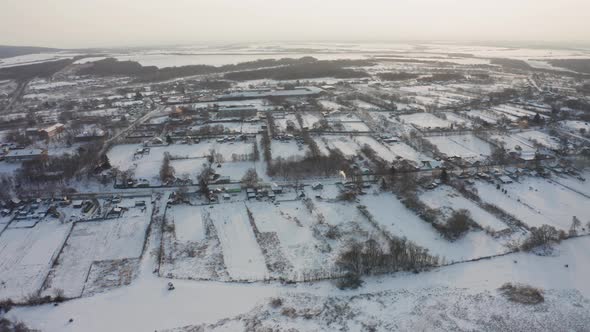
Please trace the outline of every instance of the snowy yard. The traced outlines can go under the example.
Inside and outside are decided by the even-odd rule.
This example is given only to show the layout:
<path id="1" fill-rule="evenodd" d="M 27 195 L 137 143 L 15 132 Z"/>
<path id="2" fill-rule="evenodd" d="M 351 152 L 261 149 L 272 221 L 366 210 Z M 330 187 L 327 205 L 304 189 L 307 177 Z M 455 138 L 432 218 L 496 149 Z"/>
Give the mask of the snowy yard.
<path id="1" fill-rule="evenodd" d="M 420 196 L 420 199 L 431 208 L 438 209 L 455 211 L 462 209 L 469 211 L 473 220 L 483 228 L 489 228 L 494 231 L 501 231 L 508 228 L 506 224 L 488 212 L 479 207 L 478 205 L 462 196 L 462 195 L 452 188 L 447 186 L 440 186 L 436 189 L 427 191 Z"/>
<path id="2" fill-rule="evenodd" d="M 252 229 L 249 220 L 244 203 L 240 202 L 217 205 L 213 206 L 209 211 L 219 237 L 223 251 L 223 257 L 230 277 L 236 280 L 261 280 L 267 277 L 269 273 L 265 264 L 265 260 Z"/>
<path id="3" fill-rule="evenodd" d="M 491 146 L 486 142 L 472 135 L 451 135 L 447 136 L 435 136 L 427 138 L 430 142 L 437 146 L 441 153 L 445 154 L 448 156 L 456 156 L 467 159 L 480 160 L 484 159 L 491 154 Z"/>
<path id="4" fill-rule="evenodd" d="M 409 123 L 419 128 L 426 129 L 447 128 L 451 126 L 451 122 L 440 118 L 430 113 L 412 113 L 414 114 L 400 115 L 401 122 Z"/>
<path id="5" fill-rule="evenodd" d="M 481 198 L 485 201 L 499 206 L 531 227 L 537 227 L 547 224 L 566 231 L 569 230 L 573 216 L 577 216 L 584 224 L 590 220 L 587 215 L 587 206 L 589 199 L 552 181 L 540 178 L 523 178 L 518 182 L 501 186 L 509 192 L 504 194 L 497 190 L 494 185 L 480 181 L 476 182 L 475 186 Z"/>
<path id="6" fill-rule="evenodd" d="M 47 295 L 54 295 L 59 290 L 63 290 L 66 297 L 78 297 L 82 294 L 86 285 L 86 280 L 90 269 L 95 262 L 110 260 L 118 260 L 130 258 L 137 258 L 141 255 L 147 228 L 150 221 L 151 205 L 144 212 L 137 208 L 133 208 L 126 212 L 120 218 L 86 222 L 79 222 L 74 226 L 66 244 L 50 274 L 42 294 Z"/>
<path id="7" fill-rule="evenodd" d="M 0 236 L 0 300 L 11 298 L 16 301 L 24 299 L 40 290 L 47 275 L 70 229 L 71 224 L 63 224 L 55 219 L 47 219 L 32 228 L 15 228 L 5 230 Z M 4 225 L 0 225 L 1 230 Z"/>

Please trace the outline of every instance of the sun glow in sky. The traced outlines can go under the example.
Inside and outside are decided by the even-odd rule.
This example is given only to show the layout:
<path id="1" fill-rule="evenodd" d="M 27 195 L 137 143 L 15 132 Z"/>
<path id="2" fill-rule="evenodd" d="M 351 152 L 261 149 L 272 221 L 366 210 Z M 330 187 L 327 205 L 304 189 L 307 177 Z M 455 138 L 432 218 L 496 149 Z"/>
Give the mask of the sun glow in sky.
<path id="1" fill-rule="evenodd" d="M 363 0 L 172 0 L 1 0 L 0 5 L 0 44 L 64 47 L 127 46 L 204 42 L 240 42 L 294 40 L 300 41 L 323 40 L 437 40 L 460 41 L 501 41 L 590 42 L 590 0 Z"/>

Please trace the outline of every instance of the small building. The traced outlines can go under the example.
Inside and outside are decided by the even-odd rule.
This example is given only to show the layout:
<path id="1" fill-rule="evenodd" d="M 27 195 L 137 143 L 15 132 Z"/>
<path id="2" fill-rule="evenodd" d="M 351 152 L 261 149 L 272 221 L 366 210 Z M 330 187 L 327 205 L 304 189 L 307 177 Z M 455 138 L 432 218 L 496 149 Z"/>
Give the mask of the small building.
<path id="1" fill-rule="evenodd" d="M 271 185 L 271 189 L 273 193 L 277 194 L 281 194 L 282 192 L 282 187 L 281 187 L 278 185 L 274 183 L 272 184 Z"/>
<path id="2" fill-rule="evenodd" d="M 506 176 L 504 175 L 497 178 L 504 184 L 509 184 L 513 183 L 513 180 L 508 176 Z"/>
<path id="3" fill-rule="evenodd" d="M 65 127 L 64 124 L 58 123 L 55 124 L 50 126 L 42 129 L 39 132 L 39 136 L 42 138 L 51 138 L 55 136 L 64 131 Z"/>
<path id="4" fill-rule="evenodd" d="M 5 160 L 8 162 L 18 162 L 36 159 L 46 155 L 48 153 L 44 150 L 40 149 L 19 149 L 17 150 L 10 150 L 5 156 Z"/>
<path id="5" fill-rule="evenodd" d="M 319 190 L 323 189 L 323 184 L 319 183 L 316 183 L 312 184 L 312 189 L 315 190 Z"/>

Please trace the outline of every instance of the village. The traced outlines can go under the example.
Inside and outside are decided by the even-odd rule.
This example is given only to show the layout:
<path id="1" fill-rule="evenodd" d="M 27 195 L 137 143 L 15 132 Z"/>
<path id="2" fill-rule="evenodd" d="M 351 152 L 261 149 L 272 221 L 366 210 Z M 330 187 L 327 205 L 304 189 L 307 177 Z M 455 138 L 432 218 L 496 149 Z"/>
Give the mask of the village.
<path id="1" fill-rule="evenodd" d="M 558 256 L 558 244 L 585 241 L 590 231 L 590 107 L 588 74 L 540 63 L 452 53 L 431 58 L 414 54 L 395 57 L 375 56 L 364 59 L 320 60 L 313 58 L 271 60 L 208 68 L 206 73 L 179 74 L 160 71 L 161 81 L 141 71 L 128 71 L 129 61 L 93 56 L 75 56 L 50 75 L 20 78 L 19 66 L 0 68 L 0 171 L 0 301 L 21 306 L 80 301 L 141 284 L 145 274 L 160 281 L 165 292 L 177 292 L 184 283 L 270 284 L 299 287 L 325 281 L 334 283 L 333 289 L 357 289 L 365 279 L 401 273 L 427 274 L 432 270 L 515 255 Z M 292 75 L 290 67 L 311 71 L 311 75 Z"/>

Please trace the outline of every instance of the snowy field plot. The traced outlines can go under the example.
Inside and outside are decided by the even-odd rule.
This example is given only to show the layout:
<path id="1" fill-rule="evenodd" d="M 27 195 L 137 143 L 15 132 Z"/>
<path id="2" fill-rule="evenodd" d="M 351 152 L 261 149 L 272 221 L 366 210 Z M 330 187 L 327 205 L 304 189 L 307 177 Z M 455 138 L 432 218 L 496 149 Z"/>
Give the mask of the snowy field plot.
<path id="1" fill-rule="evenodd" d="M 150 154 L 146 154 L 137 159 L 134 159 L 134 153 L 138 149 L 143 147 L 139 144 L 130 144 L 116 145 L 107 153 L 112 165 L 123 171 L 130 169 L 134 169 L 136 178 L 144 178 L 153 181 L 159 181 L 159 170 L 162 164 L 164 153 L 167 152 L 173 157 L 186 158 L 201 158 L 209 154 L 212 149 L 218 154 L 221 154 L 226 162 L 232 161 L 232 155 L 246 155 L 252 153 L 253 149 L 253 142 L 240 142 L 220 143 L 213 141 L 205 141 L 198 144 L 186 145 L 176 144 L 168 146 L 150 147 Z M 200 169 L 202 164 L 202 160 L 193 160 L 193 163 L 183 163 L 179 170 L 179 175 L 185 173 L 192 174 Z M 196 168 L 192 172 L 189 166 L 194 163 Z"/>
<path id="2" fill-rule="evenodd" d="M 468 111 L 465 111 L 461 113 L 465 115 L 472 118 L 478 118 L 481 120 L 491 124 L 496 124 L 501 118 L 497 113 L 487 110 L 472 110 Z"/>
<path id="3" fill-rule="evenodd" d="M 547 224 L 566 231 L 569 230 L 573 216 L 577 216 L 583 224 L 590 220 L 587 213 L 587 208 L 589 200 L 585 197 L 548 180 L 537 178 L 524 178 L 521 182 L 501 186 L 509 192 L 504 195 L 491 184 L 477 180 L 475 185 L 479 195 L 484 201 L 497 205 L 531 227 L 537 227 Z"/>
<path id="4" fill-rule="evenodd" d="M 288 113 L 290 114 L 286 114 L 282 117 L 277 116 L 273 117 L 274 121 L 276 127 L 279 131 L 286 132 L 289 124 L 296 130 L 300 130 L 301 129 L 298 121 L 294 113 Z"/>
<path id="5" fill-rule="evenodd" d="M 290 275 L 282 276 L 291 279 L 298 279 L 295 277 L 305 271 L 319 269 L 326 265 L 326 261 L 327 257 L 318 250 L 319 246 L 318 241 L 314 236 L 310 228 L 312 222 L 312 217 L 300 201 L 293 201 L 291 202 L 283 202 L 278 206 L 271 205 L 265 202 L 252 202 L 247 204 L 253 215 L 258 229 L 262 232 L 272 232 L 276 233 L 280 242 L 280 248 L 293 268 Z"/>
<path id="6" fill-rule="evenodd" d="M 533 143 L 529 141 L 525 138 L 515 135 L 491 135 L 490 139 L 494 140 L 503 144 L 505 149 L 509 151 L 518 151 L 524 153 L 530 154 L 531 153 L 535 153 L 537 149 L 534 147 Z"/>
<path id="7" fill-rule="evenodd" d="M 420 128 L 426 129 L 431 128 L 447 128 L 451 126 L 451 122 L 437 117 L 430 113 L 415 113 L 413 114 L 401 115 L 400 118 L 402 122 L 409 123 Z"/>
<path id="8" fill-rule="evenodd" d="M 175 205 L 170 207 L 169 207 L 166 213 L 169 218 L 174 222 L 176 238 L 180 241 L 187 242 L 191 241 L 196 242 L 204 240 L 205 236 L 205 229 L 202 217 L 202 208 L 190 206 L 191 205 Z"/>
<path id="9" fill-rule="evenodd" d="M 462 158 L 479 160 L 483 159 L 491 154 L 491 148 L 488 143 L 472 135 L 452 135 L 448 136 L 436 136 L 427 138 L 431 143 L 437 146 L 441 153 L 445 154 L 448 156 L 458 156 Z"/>
<path id="10" fill-rule="evenodd" d="M 337 128 L 335 129 L 340 130 L 354 132 L 358 131 L 359 132 L 369 132 L 370 128 L 364 123 L 362 122 L 358 122 L 346 121 L 344 122 L 338 122 Z"/>
<path id="11" fill-rule="evenodd" d="M 585 224 L 590 221 L 590 216 L 588 210 L 589 199 L 571 190 L 545 179 L 530 177 L 522 180 L 518 183 L 504 185 L 503 188 L 507 190 L 509 195 L 519 200 L 537 212 L 550 220 L 552 225 L 559 229 L 568 230 L 571 224 L 573 216 L 576 216 Z"/>
<path id="12" fill-rule="evenodd" d="M 373 104 L 360 100 L 354 100 L 353 99 L 352 104 L 358 108 L 370 111 L 381 110 L 381 108 Z"/>
<path id="13" fill-rule="evenodd" d="M 586 171 L 581 173 L 581 175 L 586 181 L 582 181 L 578 179 L 571 176 L 561 174 L 553 176 L 550 181 L 556 182 L 573 190 L 589 196 L 590 196 L 590 184 L 588 181 L 590 181 L 590 171 Z"/>
<path id="14" fill-rule="evenodd" d="M 355 122 L 361 122 L 361 120 L 358 116 L 353 113 L 349 112 L 336 112 L 338 113 L 333 113 L 326 117 L 325 118 L 327 121 L 332 122 L 350 122 L 348 121 Z"/>
<path id="15" fill-rule="evenodd" d="M 431 255 L 438 255 L 445 258 L 447 262 L 458 261 L 502 253 L 506 251 L 503 245 L 482 231 L 473 231 L 468 233 L 463 237 L 453 242 L 446 240 L 429 224 L 417 216 L 403 205 L 394 195 L 387 193 L 383 193 L 378 195 L 366 195 L 361 198 L 361 204 L 365 205 L 378 223 L 393 235 L 399 237 L 404 237 L 418 245 L 428 249 Z"/>
<path id="16" fill-rule="evenodd" d="M 66 238 L 71 225 L 63 224 L 53 219 L 48 219 L 39 223 L 33 228 L 18 228 L 5 230 L 0 236 L 0 301 L 9 298 L 16 301 L 23 300 L 28 296 L 40 290 L 53 262 Z M 0 225 L 1 230 L 5 225 Z"/>
<path id="17" fill-rule="evenodd" d="M 323 117 L 320 113 L 316 113 L 306 112 L 301 115 L 303 126 L 309 128 L 309 129 L 313 128 L 316 123 L 320 121 Z"/>
<path id="18" fill-rule="evenodd" d="M 452 112 L 445 112 L 441 113 L 446 117 L 446 120 L 456 125 L 457 126 L 463 126 L 468 128 L 472 127 L 472 123 L 471 121 L 460 116 Z"/>
<path id="19" fill-rule="evenodd" d="M 331 111 L 336 111 L 343 107 L 343 106 L 337 103 L 331 101 L 325 100 L 318 100 L 319 104 L 323 106 L 326 110 Z"/>
<path id="20" fill-rule="evenodd" d="M 314 139 L 322 151 L 323 152 L 327 152 L 327 149 L 333 150 L 338 149 L 344 156 L 349 157 L 357 155 L 357 151 L 358 145 L 347 136 L 324 136 L 322 137 L 314 137 Z M 324 146 L 324 148 L 321 147 Z"/>
<path id="21" fill-rule="evenodd" d="M 289 158 L 294 158 L 299 159 L 304 157 L 309 150 L 308 145 L 299 144 L 295 141 L 291 140 L 289 141 L 285 141 L 273 140 L 271 144 L 271 151 L 273 159 L 280 158 L 278 157 L 286 159 Z"/>
<path id="22" fill-rule="evenodd" d="M 520 108 L 520 107 L 508 104 L 503 104 L 505 105 L 501 105 L 493 107 L 492 110 L 501 113 L 511 119 L 517 120 L 521 117 L 528 117 L 533 118 L 536 114 L 536 112 L 531 111 Z M 548 118 L 548 116 L 540 114 L 541 118 Z"/>
<path id="23" fill-rule="evenodd" d="M 365 145 L 369 146 L 376 152 L 378 156 L 387 161 L 391 161 L 396 160 L 398 156 L 393 152 L 386 146 L 382 144 L 373 138 L 369 136 L 357 136 L 352 139 L 359 145 L 360 149 Z"/>
<path id="24" fill-rule="evenodd" d="M 190 130 L 196 131 L 206 126 L 210 127 L 213 126 L 217 126 L 221 125 L 224 129 L 224 132 L 229 134 L 232 133 L 239 134 L 237 133 L 246 134 L 255 134 L 259 132 L 261 125 L 259 122 L 217 122 L 213 123 L 210 123 L 206 125 L 202 125 L 196 126 L 191 127 Z"/>
<path id="25" fill-rule="evenodd" d="M 494 231 L 501 231 L 508 228 L 506 224 L 488 212 L 482 209 L 476 204 L 462 196 L 462 195 L 452 188 L 447 186 L 441 186 L 435 189 L 425 192 L 419 197 L 423 202 L 430 207 L 436 209 L 441 209 L 448 212 L 464 209 L 469 211 L 474 221 L 484 228 L 489 228 Z M 448 218 L 451 213 L 446 213 Z"/>
<path id="26" fill-rule="evenodd" d="M 536 142 L 546 147 L 553 149 L 557 149 L 560 147 L 559 140 L 545 133 L 538 131 L 526 131 L 528 132 L 519 133 L 515 135 L 528 141 L 532 143 Z"/>
<path id="27" fill-rule="evenodd" d="M 568 120 L 564 121 L 560 121 L 559 124 L 564 128 L 570 131 L 578 133 L 582 128 L 586 133 L 590 133 L 590 122 Z"/>
<path id="28" fill-rule="evenodd" d="M 390 149 L 395 155 L 400 157 L 400 158 L 416 162 L 416 163 L 421 164 L 422 161 L 432 161 L 433 159 L 417 151 L 410 146 L 405 143 L 401 142 L 397 142 L 393 143 L 385 143 L 386 146 L 390 148 Z"/>
<path id="29" fill-rule="evenodd" d="M 244 203 L 243 202 L 222 204 L 213 206 L 209 211 L 219 237 L 223 251 L 223 255 L 227 270 L 231 278 L 237 280 L 261 280 L 268 276 L 268 273 L 264 257 L 251 227 Z"/>
<path id="30" fill-rule="evenodd" d="M 214 171 L 221 176 L 229 176 L 231 181 L 240 181 L 245 174 L 250 169 L 254 169 L 257 171 L 259 178 L 266 179 L 266 164 L 262 162 L 244 161 L 233 162 L 230 160 L 214 166 Z M 175 176 L 179 178 L 187 178 L 193 180 L 196 184 L 198 180 L 198 176 L 203 168 L 207 163 L 205 158 L 201 158 L 197 159 L 183 159 L 170 161 L 175 170 Z M 221 168 L 217 166 L 221 164 Z"/>
<path id="31" fill-rule="evenodd" d="M 63 290 L 66 297 L 78 297 L 83 293 L 90 268 L 95 261 L 116 260 L 140 257 L 145 239 L 146 231 L 150 220 L 151 205 L 145 211 L 135 208 L 126 211 L 122 217 L 108 220 L 76 223 L 66 244 L 58 259 L 58 264 L 51 270 L 43 295 L 52 295 L 59 290 Z"/>

